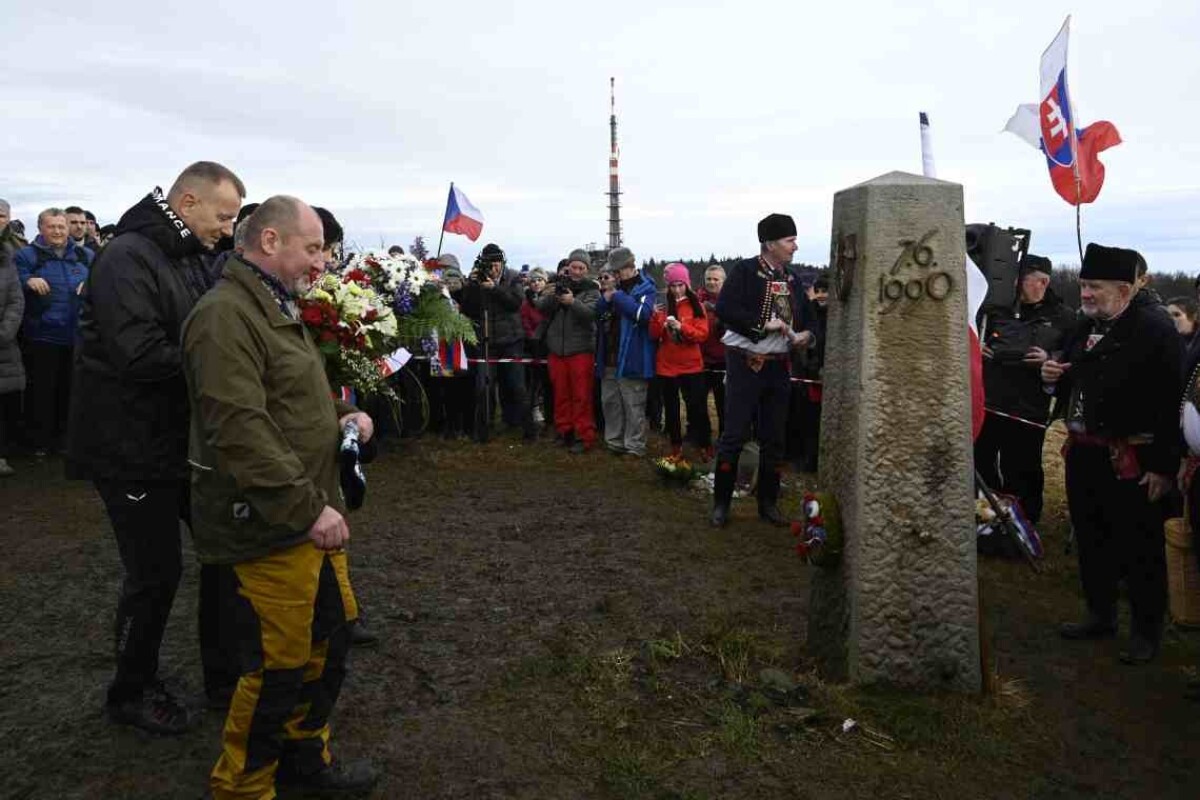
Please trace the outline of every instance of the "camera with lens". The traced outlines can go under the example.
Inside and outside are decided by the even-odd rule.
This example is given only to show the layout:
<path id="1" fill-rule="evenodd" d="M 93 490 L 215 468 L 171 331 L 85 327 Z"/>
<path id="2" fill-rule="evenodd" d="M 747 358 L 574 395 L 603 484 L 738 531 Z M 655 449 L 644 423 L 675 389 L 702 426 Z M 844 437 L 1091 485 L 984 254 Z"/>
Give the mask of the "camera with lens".
<path id="1" fill-rule="evenodd" d="M 571 292 L 570 280 L 565 276 L 556 276 L 553 281 L 555 295 L 560 296 L 567 294 Z"/>

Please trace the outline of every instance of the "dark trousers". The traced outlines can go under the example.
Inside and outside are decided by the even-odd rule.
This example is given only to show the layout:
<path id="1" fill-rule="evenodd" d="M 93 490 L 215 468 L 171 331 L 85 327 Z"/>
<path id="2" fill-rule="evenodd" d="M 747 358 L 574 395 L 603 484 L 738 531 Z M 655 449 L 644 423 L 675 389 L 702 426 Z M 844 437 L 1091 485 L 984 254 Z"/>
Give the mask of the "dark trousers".
<path id="1" fill-rule="evenodd" d="M 711 446 L 712 442 L 711 425 L 707 408 L 707 394 L 704 373 L 695 373 L 677 376 L 660 376 L 663 404 L 665 412 L 665 426 L 671 445 L 680 446 L 683 441 L 680 413 L 680 399 L 681 393 L 686 404 L 689 436 L 696 445 L 703 448 Z"/>
<path id="2" fill-rule="evenodd" d="M 19 429 L 20 423 L 21 401 L 21 391 L 13 391 L 0 394 L 0 458 L 6 458 L 9 454 L 14 436 Z"/>
<path id="3" fill-rule="evenodd" d="M 976 468 L 989 488 L 1017 496 L 1031 523 L 1036 525 L 1040 519 L 1043 506 L 1044 474 L 1042 456 L 1045 430 L 989 413 L 974 446 Z"/>
<path id="4" fill-rule="evenodd" d="M 662 431 L 664 427 L 664 398 L 663 379 L 656 375 L 650 378 L 647 388 L 646 403 L 646 418 L 651 429 L 657 431 Z"/>
<path id="5" fill-rule="evenodd" d="M 1133 632 L 1155 642 L 1159 639 L 1166 606 L 1166 572 L 1163 525 L 1163 503 L 1149 503 L 1146 488 L 1134 480 L 1118 480 L 1114 473 L 1108 447 L 1072 444 L 1067 453 L 1065 466 L 1068 505 L 1076 537 L 1081 581 L 1089 612 L 1103 619 L 1115 619 L 1119 583 L 1124 578 L 1131 607 Z"/>
<path id="6" fill-rule="evenodd" d="M 768 360 L 757 373 L 748 366 L 745 354 L 741 350 L 727 349 L 726 426 L 717 443 L 718 469 L 736 469 L 741 450 L 750 437 L 752 425 L 756 424 L 759 449 L 759 505 L 777 500 L 779 481 L 779 468 L 783 450 L 790 389 L 788 363 L 783 360 Z"/>
<path id="7" fill-rule="evenodd" d="M 124 572 L 114 624 L 116 651 L 116 674 L 108 690 L 108 703 L 137 699 L 157 678 L 159 649 L 182 571 L 180 523 L 189 519 L 189 494 L 187 482 L 140 483 L 97 479 L 95 484 L 113 527 Z"/>
<path id="8" fill-rule="evenodd" d="M 68 345 L 59 345 L 36 342 L 25 342 L 22 347 L 27 379 L 25 418 L 29 429 L 31 445 L 37 450 L 52 451 L 58 449 L 65 432 L 70 393 L 73 361 L 73 348 Z"/>
<path id="9" fill-rule="evenodd" d="M 706 364 L 704 373 L 705 383 L 705 405 L 707 406 L 708 393 L 712 394 L 718 418 L 718 434 L 723 433 L 725 422 L 725 364 L 713 365 Z"/>
<path id="10" fill-rule="evenodd" d="M 493 422 L 486 412 L 494 413 L 497 389 L 503 422 L 509 427 L 521 427 L 528 431 L 533 431 L 532 415 L 525 383 L 525 369 L 523 364 L 475 364 L 477 437 L 482 438 Z M 514 342 L 506 345 L 491 345 L 488 354 L 491 359 L 520 358 L 524 356 L 522 342 Z"/>

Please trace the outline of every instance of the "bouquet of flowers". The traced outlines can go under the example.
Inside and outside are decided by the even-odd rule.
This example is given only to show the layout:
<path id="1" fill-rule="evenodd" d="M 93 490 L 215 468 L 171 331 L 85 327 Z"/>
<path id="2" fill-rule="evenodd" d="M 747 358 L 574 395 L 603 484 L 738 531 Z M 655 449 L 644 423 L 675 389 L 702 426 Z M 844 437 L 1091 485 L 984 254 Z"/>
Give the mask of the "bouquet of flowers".
<path id="1" fill-rule="evenodd" d="M 332 386 L 350 386 L 367 395 L 380 393 L 389 394 L 379 362 L 398 347 L 398 323 L 393 309 L 362 274 L 327 272 L 314 279 L 308 291 L 299 301 L 301 319 L 314 335 L 318 347 L 325 357 L 326 370 Z"/>
<path id="2" fill-rule="evenodd" d="M 431 348 L 435 351 L 438 338 L 448 341 L 459 339 L 474 344 L 477 340 L 474 328 L 470 320 L 458 312 L 448 300 L 434 276 L 441 265 L 433 261 L 422 263 L 410 255 L 390 256 L 369 251 L 352 256 L 344 269 L 345 276 L 354 280 L 365 280 L 390 305 L 397 319 L 399 342 L 410 349 L 428 352 Z"/>
<path id="3" fill-rule="evenodd" d="M 349 386 L 366 395 L 382 394 L 394 399 L 394 393 L 385 380 L 391 369 L 384 369 L 385 359 L 403 346 L 416 351 L 437 353 L 437 338 L 477 341 L 471 321 L 457 312 L 425 266 L 410 256 L 390 256 L 368 252 L 355 254 L 339 268 L 314 276 L 309 291 L 300 300 L 301 318 L 313 334 L 326 360 L 326 370 L 332 387 Z"/>
<path id="4" fill-rule="evenodd" d="M 687 461 L 681 458 L 664 457 L 655 460 L 653 464 L 656 472 L 665 480 L 685 484 L 689 483 L 699 474 L 699 470 Z"/>

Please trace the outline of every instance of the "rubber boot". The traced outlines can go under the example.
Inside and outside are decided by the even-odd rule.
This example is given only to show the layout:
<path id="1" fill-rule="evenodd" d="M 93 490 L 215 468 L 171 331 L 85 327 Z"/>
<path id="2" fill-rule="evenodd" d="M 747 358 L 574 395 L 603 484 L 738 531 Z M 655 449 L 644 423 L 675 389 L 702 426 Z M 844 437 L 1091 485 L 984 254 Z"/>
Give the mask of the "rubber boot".
<path id="1" fill-rule="evenodd" d="M 710 523 L 713 527 L 720 528 L 727 526 L 730 513 L 730 507 L 737 475 L 736 468 L 736 463 L 727 461 L 718 461 L 714 473 L 714 503 L 710 518 Z"/>

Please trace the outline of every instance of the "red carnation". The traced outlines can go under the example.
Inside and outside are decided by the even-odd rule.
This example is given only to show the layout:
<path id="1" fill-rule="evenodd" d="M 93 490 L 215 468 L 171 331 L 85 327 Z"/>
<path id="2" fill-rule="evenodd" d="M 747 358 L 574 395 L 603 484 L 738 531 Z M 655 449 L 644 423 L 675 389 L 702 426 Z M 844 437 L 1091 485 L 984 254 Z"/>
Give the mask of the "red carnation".
<path id="1" fill-rule="evenodd" d="M 315 327 L 320 326 L 323 319 L 323 315 L 320 308 L 312 306 L 305 306 L 301 313 L 301 318 L 307 325 Z"/>

